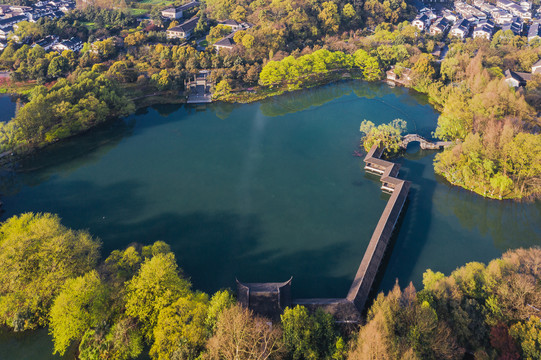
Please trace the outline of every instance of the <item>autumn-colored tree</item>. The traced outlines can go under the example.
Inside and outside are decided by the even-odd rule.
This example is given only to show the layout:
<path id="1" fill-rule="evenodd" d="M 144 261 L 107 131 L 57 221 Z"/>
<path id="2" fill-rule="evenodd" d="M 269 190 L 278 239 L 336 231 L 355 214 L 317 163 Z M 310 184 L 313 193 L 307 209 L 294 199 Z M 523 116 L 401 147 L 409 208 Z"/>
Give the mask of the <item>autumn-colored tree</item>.
<path id="1" fill-rule="evenodd" d="M 209 341 L 207 345 L 209 359 L 214 360 L 253 360 L 280 359 L 282 354 L 281 333 L 280 329 L 272 324 L 269 320 L 255 316 L 251 311 L 239 305 L 235 305 L 225 310 L 219 315 L 215 334 Z"/>
<path id="2" fill-rule="evenodd" d="M 490 342 L 493 348 L 497 350 L 500 356 L 499 359 L 506 360 L 518 360 L 520 357 L 516 344 L 512 337 L 509 335 L 509 331 L 508 327 L 504 324 L 500 323 L 500 324 L 491 328 L 490 335 Z"/>
<path id="3" fill-rule="evenodd" d="M 523 358 L 526 360 L 530 360 L 541 359 L 541 318 L 532 315 L 528 321 L 519 322 L 510 327 L 509 333 L 517 340 L 520 345 Z"/>

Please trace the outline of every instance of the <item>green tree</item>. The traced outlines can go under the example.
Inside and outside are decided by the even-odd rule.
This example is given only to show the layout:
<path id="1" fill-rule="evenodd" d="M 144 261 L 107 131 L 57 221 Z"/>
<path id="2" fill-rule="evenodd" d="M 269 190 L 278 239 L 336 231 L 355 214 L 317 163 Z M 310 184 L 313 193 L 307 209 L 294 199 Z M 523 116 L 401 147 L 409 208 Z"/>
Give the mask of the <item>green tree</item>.
<path id="1" fill-rule="evenodd" d="M 131 318 L 123 317 L 116 321 L 110 329 L 100 326 L 96 329 L 92 328 L 87 329 L 80 342 L 78 358 L 82 360 L 100 360 L 104 359 L 119 360 L 125 360 L 137 358 L 143 352 L 143 339 L 135 320 Z"/>
<path id="2" fill-rule="evenodd" d="M 158 317 L 161 310 L 169 306 L 181 297 L 187 296 L 190 292 L 190 283 L 185 279 L 180 276 L 177 264 L 173 253 L 166 254 L 158 254 L 144 261 L 136 275 L 126 284 L 126 314 L 139 320 L 145 337 L 150 343 L 154 336 L 154 329 L 158 321 Z"/>
<path id="3" fill-rule="evenodd" d="M 216 325 L 219 315 L 225 310 L 236 304 L 236 300 L 233 294 L 232 294 L 227 290 L 223 290 L 215 293 L 211 298 L 209 304 L 207 313 L 207 317 L 205 320 L 205 324 L 209 337 L 213 335 L 216 329 Z"/>
<path id="4" fill-rule="evenodd" d="M 224 79 L 225 80 L 222 80 L 216 85 L 213 96 L 217 98 L 225 96 L 229 94 L 231 90 L 231 87 L 228 81 Z"/>
<path id="5" fill-rule="evenodd" d="M 142 258 L 133 245 L 124 250 L 116 250 L 112 251 L 105 261 L 105 265 L 114 278 L 121 282 L 127 281 L 133 277 L 136 273 L 140 266 L 142 262 Z"/>
<path id="6" fill-rule="evenodd" d="M 67 279 L 81 275 L 94 268 L 99 256 L 100 242 L 92 238 L 87 232 L 70 230 L 62 225 L 58 217 L 50 214 L 40 214 L 26 213 L 7 219 L 0 227 L 0 319 L 3 324 L 13 328 L 17 331 L 36 328 L 47 324 L 49 310 L 55 297 L 59 292 Z"/>
<path id="7" fill-rule="evenodd" d="M 366 80 L 371 81 L 380 80 L 382 72 L 379 65 L 377 58 L 369 55 L 365 50 L 359 49 L 354 54 L 355 64 L 363 71 L 363 75 Z"/>
<path id="8" fill-rule="evenodd" d="M 360 130 L 364 135 L 362 143 L 366 151 L 369 151 L 371 147 L 375 144 L 385 147 L 386 154 L 393 154 L 399 151 L 402 140 L 401 134 L 406 128 L 406 122 L 401 119 L 396 119 L 388 124 L 382 124 L 376 127 L 375 124 L 367 120 L 363 120 L 361 124 Z"/>
<path id="9" fill-rule="evenodd" d="M 47 72 L 48 77 L 52 78 L 56 78 L 62 75 L 67 72 L 69 68 L 69 64 L 68 59 L 62 56 L 56 56 L 50 61 Z"/>
<path id="10" fill-rule="evenodd" d="M 184 359 L 196 359 L 205 346 L 207 332 L 205 326 L 205 321 L 207 316 L 208 296 L 200 293 L 193 296 L 182 297 L 169 306 L 162 309 L 159 314 L 156 326 L 154 329 L 154 342 L 150 350 L 150 354 L 152 358 L 161 360 Z"/>
<path id="11" fill-rule="evenodd" d="M 334 354 L 337 338 L 337 334 L 334 328 L 334 321 L 332 315 L 326 313 L 319 309 L 314 315 L 310 315 L 305 307 L 297 306 L 294 308 L 286 308 L 281 318 L 281 322 L 283 330 L 283 341 L 292 359 L 297 360 L 302 359 L 311 360 L 330 358 Z"/>
<path id="12" fill-rule="evenodd" d="M 55 300 L 50 312 L 50 332 L 53 337 L 54 347 L 54 352 L 63 355 L 73 341 L 80 341 L 86 330 L 90 328 L 96 327 L 106 319 L 108 314 L 109 290 L 106 285 L 102 282 L 96 270 L 74 279 L 67 280 L 64 287 Z"/>

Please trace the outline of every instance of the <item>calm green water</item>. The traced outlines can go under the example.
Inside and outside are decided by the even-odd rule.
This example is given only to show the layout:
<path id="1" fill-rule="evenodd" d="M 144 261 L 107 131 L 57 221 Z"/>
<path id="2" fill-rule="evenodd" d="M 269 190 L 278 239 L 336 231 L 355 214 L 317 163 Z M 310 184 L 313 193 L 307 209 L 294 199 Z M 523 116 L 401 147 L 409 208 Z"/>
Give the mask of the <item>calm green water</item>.
<path id="1" fill-rule="evenodd" d="M 224 287 L 234 287 L 235 277 L 243 281 L 283 281 L 294 275 L 293 297 L 341 297 L 345 296 L 387 199 L 380 191 L 379 179 L 365 174 L 361 169 L 361 159 L 351 155 L 360 141 L 359 126 L 363 118 L 381 124 L 399 117 L 407 121 L 409 130 L 429 137 L 436 124 L 437 115 L 424 99 L 401 88 L 391 89 L 385 85 L 348 82 L 288 95 L 251 105 L 217 104 L 202 108 L 166 106 L 148 110 L 80 136 L 21 163 L 17 170 L 4 173 L 1 191 L 6 212 L 3 218 L 26 211 L 57 212 L 67 226 L 87 229 L 103 240 L 103 255 L 134 242 L 146 243 L 161 239 L 171 244 L 179 263 L 197 289 L 212 292 Z M 413 182 L 408 206 L 380 284 L 380 290 L 389 290 L 397 278 L 403 287 L 410 281 L 419 286 L 426 267 L 448 273 L 468 261 L 489 261 L 508 249 L 541 243 L 541 205 L 491 201 L 450 186 L 434 176 L 432 163 L 435 152 L 423 152 L 411 145 L 406 156 L 398 161 L 402 163 L 401 176 Z M 0 358 L 50 359 L 45 350 L 50 348 L 45 331 L 21 337 L 0 334 Z M 34 356 L 36 349 L 44 349 L 40 357 Z"/>

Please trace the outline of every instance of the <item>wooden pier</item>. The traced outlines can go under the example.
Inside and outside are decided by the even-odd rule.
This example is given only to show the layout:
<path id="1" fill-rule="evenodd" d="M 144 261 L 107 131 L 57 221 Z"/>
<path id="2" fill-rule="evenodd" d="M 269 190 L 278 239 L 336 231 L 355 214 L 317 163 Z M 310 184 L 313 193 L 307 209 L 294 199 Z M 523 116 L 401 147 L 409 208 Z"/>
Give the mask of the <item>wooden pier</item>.
<path id="1" fill-rule="evenodd" d="M 382 190 L 392 194 L 385 207 L 371 238 L 371 239 L 346 298 L 349 301 L 353 302 L 359 311 L 364 310 L 377 274 L 379 268 L 389 244 L 399 218 L 409 193 L 410 183 L 397 177 L 400 165 L 380 159 L 383 149 L 374 144 L 364 160 L 365 164 L 365 169 L 374 173 L 381 174 Z"/>

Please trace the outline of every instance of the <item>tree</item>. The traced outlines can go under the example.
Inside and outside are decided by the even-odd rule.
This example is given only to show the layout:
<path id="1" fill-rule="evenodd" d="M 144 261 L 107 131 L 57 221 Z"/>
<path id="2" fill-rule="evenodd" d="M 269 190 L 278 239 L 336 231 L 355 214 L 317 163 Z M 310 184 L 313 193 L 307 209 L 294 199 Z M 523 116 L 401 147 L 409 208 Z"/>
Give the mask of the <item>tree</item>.
<path id="1" fill-rule="evenodd" d="M 345 18 L 349 20 L 350 20 L 356 17 L 357 15 L 357 14 L 352 4 L 348 3 L 346 4 L 345 4 L 342 10 L 342 13 Z"/>
<path id="2" fill-rule="evenodd" d="M 48 77 L 52 78 L 56 78 L 64 74 L 69 68 L 69 64 L 68 59 L 62 56 L 56 56 L 50 61 L 47 72 Z"/>
<path id="3" fill-rule="evenodd" d="M 34 40 L 38 40 L 40 38 L 44 36 L 44 29 L 35 22 L 23 21 L 18 23 L 14 32 L 15 36 L 22 41 L 26 39 Z"/>
<path id="4" fill-rule="evenodd" d="M 500 359 L 513 360 L 517 360 L 521 357 L 518 352 L 517 346 L 514 340 L 509 334 L 509 330 L 505 324 L 500 324 L 491 328 L 490 337 L 490 342 L 493 348 L 497 350 L 500 355 Z"/>
<path id="5" fill-rule="evenodd" d="M 222 80 L 216 85 L 215 90 L 213 95 L 216 99 L 217 98 L 228 95 L 229 94 L 231 90 L 231 86 L 230 86 L 228 81 L 224 79 L 225 80 Z"/>
<path id="6" fill-rule="evenodd" d="M 78 358 L 82 360 L 100 360 L 104 359 L 119 360 L 125 360 L 137 358 L 143 352 L 143 345 L 142 336 L 133 318 L 122 317 L 114 323 L 114 325 L 109 329 L 101 326 L 96 329 L 88 329 L 83 336 L 79 346 L 79 351 Z"/>
<path id="7" fill-rule="evenodd" d="M 237 6 L 231 15 L 231 19 L 236 20 L 234 21 L 242 22 L 246 20 L 246 9 L 243 7 L 239 5 L 237 5 Z"/>
<path id="8" fill-rule="evenodd" d="M 402 292 L 397 284 L 387 295 L 379 294 L 367 315 L 367 323 L 359 333 L 356 346 L 351 350 L 349 360 L 383 359 L 461 359 L 464 351 L 459 347 L 449 327 L 439 319 L 435 311 L 428 302 L 419 300 L 414 288 L 411 284 Z"/>
<path id="9" fill-rule="evenodd" d="M 140 31 L 138 31 L 127 35 L 124 39 L 124 44 L 127 46 L 137 46 L 143 43 L 146 39 L 145 35 Z M 173 21 L 171 24 L 175 23 Z M 177 24 L 178 26 L 178 21 Z"/>
<path id="10" fill-rule="evenodd" d="M 253 48 L 252 47 L 253 45 L 255 40 L 254 36 L 250 34 L 247 34 L 242 37 L 242 45 L 247 49 Z"/>
<path id="11" fill-rule="evenodd" d="M 225 310 L 231 307 L 236 304 L 236 300 L 234 296 L 227 290 L 223 290 L 215 293 L 210 300 L 207 312 L 207 317 L 205 320 L 205 324 L 207 331 L 209 337 L 214 335 L 216 328 L 216 324 L 221 313 Z"/>
<path id="12" fill-rule="evenodd" d="M 170 75 L 167 69 L 163 69 L 158 73 L 151 75 L 151 79 L 154 85 L 161 91 L 166 90 L 170 88 L 172 84 L 172 80 Z"/>
<path id="13" fill-rule="evenodd" d="M 318 13 L 318 18 L 321 22 L 322 28 L 328 33 L 335 33 L 338 31 L 340 23 L 340 17 L 338 11 L 338 6 L 334 2 L 328 1 L 322 4 L 322 8 L 319 14 Z"/>
<path id="14" fill-rule="evenodd" d="M 66 350 L 73 341 L 80 341 L 86 330 L 98 326 L 107 317 L 109 296 L 107 287 L 102 282 L 97 272 L 94 270 L 84 275 L 74 279 L 67 280 L 65 285 L 55 300 L 50 312 L 50 332 L 53 337 L 54 347 L 54 353 L 64 354 Z"/>
<path id="15" fill-rule="evenodd" d="M 169 24 L 168 29 L 170 29 L 174 27 L 179 25 L 179 22 L 175 20 L 173 21 Z"/>
<path id="16" fill-rule="evenodd" d="M 181 297 L 186 296 L 190 293 L 190 283 L 179 275 L 178 267 L 175 261 L 174 253 L 158 254 L 152 258 L 146 259 L 137 273 L 126 285 L 126 314 L 139 320 L 145 337 L 150 342 L 154 336 L 154 329 L 158 321 L 158 317 L 161 310 L 169 306 Z"/>
<path id="17" fill-rule="evenodd" d="M 209 44 L 212 44 L 224 37 L 230 34 L 232 30 L 231 29 L 230 27 L 223 25 L 218 25 L 210 29 L 209 33 L 206 38 Z"/>
<path id="18" fill-rule="evenodd" d="M 379 65 L 377 58 L 369 55 L 365 50 L 359 49 L 354 54 L 355 64 L 363 71 L 363 75 L 366 80 L 371 81 L 380 80 L 382 72 Z"/>
<path id="19" fill-rule="evenodd" d="M 206 342 L 206 334 L 205 321 L 207 316 L 208 296 L 200 293 L 193 296 L 182 297 L 169 306 L 160 311 L 154 333 L 154 342 L 150 350 L 151 358 L 167 360 L 195 359 L 203 349 Z"/>
<path id="20" fill-rule="evenodd" d="M 331 357 L 335 349 L 335 345 L 337 340 L 337 335 L 334 328 L 334 320 L 331 314 L 323 312 L 320 308 L 314 315 L 310 315 L 305 307 L 297 306 L 294 308 L 286 308 L 281 318 L 283 333 L 283 341 L 286 348 L 291 356 L 293 360 L 304 359 L 322 359 Z"/>
<path id="21" fill-rule="evenodd" d="M 524 360 L 528 360 L 541 359 L 541 319 L 536 316 L 531 316 L 529 320 L 524 322 L 519 322 L 511 326 L 509 333 L 515 339 L 519 342 Z"/>
<path id="22" fill-rule="evenodd" d="M 508 177 L 502 174 L 498 173 L 497 173 L 490 179 L 490 183 L 491 185 L 494 189 L 499 191 L 499 198 L 502 199 L 502 196 L 504 192 L 512 188 L 513 184 L 513 181 Z"/>
<path id="23" fill-rule="evenodd" d="M 68 229 L 61 224 L 58 215 L 25 213 L 18 216 L 13 216 L 0 225 L 0 319 L 2 323 L 13 328 L 17 331 L 36 328 L 38 326 L 45 326 L 48 322 L 48 314 L 54 298 L 59 292 L 67 279 L 79 276 L 94 268 L 99 256 L 99 241 L 91 237 L 87 232 Z"/>
<path id="24" fill-rule="evenodd" d="M 117 250 L 112 251 L 105 261 L 106 267 L 113 277 L 120 282 L 124 282 L 132 278 L 136 273 L 140 266 L 142 262 L 141 256 L 132 245 L 123 251 Z"/>
<path id="25" fill-rule="evenodd" d="M 388 154 L 393 154 L 399 151 L 402 140 L 401 134 L 406 128 L 406 122 L 401 119 L 396 119 L 388 124 L 382 124 L 376 127 L 372 122 L 365 120 L 361 123 L 360 131 L 365 134 L 362 141 L 364 147 L 366 151 L 369 151 L 371 147 L 375 144 L 385 147 L 385 152 Z"/>
<path id="26" fill-rule="evenodd" d="M 260 317 L 254 316 L 251 311 L 239 305 L 235 305 L 225 310 L 219 315 L 215 334 L 209 341 L 207 345 L 209 359 L 214 360 L 254 360 L 279 359 L 282 351 L 281 338 L 281 331 L 272 325 L 269 320 Z"/>

